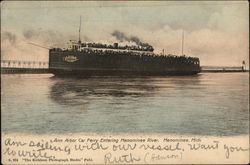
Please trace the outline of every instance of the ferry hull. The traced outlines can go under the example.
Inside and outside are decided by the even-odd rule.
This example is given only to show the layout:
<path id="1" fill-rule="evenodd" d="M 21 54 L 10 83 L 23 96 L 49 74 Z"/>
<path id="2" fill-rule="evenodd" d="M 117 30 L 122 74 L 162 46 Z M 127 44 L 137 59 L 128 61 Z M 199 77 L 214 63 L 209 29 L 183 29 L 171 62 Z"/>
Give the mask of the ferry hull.
<path id="1" fill-rule="evenodd" d="M 140 71 L 142 72 L 136 71 L 131 71 L 113 70 L 77 70 L 59 69 L 50 69 L 50 71 L 48 72 L 52 73 L 57 76 L 73 76 L 82 77 L 101 76 L 157 76 L 176 75 L 194 75 L 198 73 L 200 72 L 198 71 L 168 71 L 162 72 L 146 72 Z"/>
<path id="2" fill-rule="evenodd" d="M 191 75 L 196 74 L 200 72 L 200 68 L 199 64 L 185 63 L 179 59 L 171 60 L 164 60 L 156 56 L 153 58 L 150 56 L 122 55 L 118 53 L 116 54 L 106 55 L 91 53 L 88 54 L 79 52 L 67 51 L 50 51 L 49 62 L 49 72 L 59 76 L 79 76 L 83 77 L 98 76 L 153 76 L 176 75 Z"/>

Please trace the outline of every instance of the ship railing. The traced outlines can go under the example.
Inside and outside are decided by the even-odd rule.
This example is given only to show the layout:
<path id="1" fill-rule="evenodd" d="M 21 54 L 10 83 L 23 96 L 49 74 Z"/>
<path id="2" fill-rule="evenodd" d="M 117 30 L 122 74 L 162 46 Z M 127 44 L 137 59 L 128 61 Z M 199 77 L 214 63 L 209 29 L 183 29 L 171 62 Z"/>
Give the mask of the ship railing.
<path id="1" fill-rule="evenodd" d="M 163 54 L 154 54 L 153 52 L 143 51 L 124 50 L 118 49 L 97 48 L 88 47 L 84 47 L 79 51 L 84 52 L 89 54 L 94 53 L 98 53 L 101 55 L 107 55 L 119 53 L 119 54 L 123 55 L 140 56 L 140 58 L 146 57 L 153 58 L 157 58 L 166 59 L 172 61 L 177 61 L 175 60 L 182 61 L 183 63 L 195 65 L 199 65 L 199 59 L 194 57 L 183 56 L 178 56 L 170 54 L 167 55 Z M 54 48 L 50 50 L 61 51 L 68 51 L 58 48 Z M 75 51 L 77 51 L 76 49 Z"/>
<path id="2" fill-rule="evenodd" d="M 104 44 L 98 43 L 82 43 L 81 46 L 84 47 L 102 48 L 118 49 L 128 49 L 135 50 L 144 51 L 142 50 L 149 51 L 153 51 L 153 47 L 149 45 L 147 46 L 134 46 L 136 45 L 131 46 L 125 45 L 127 46 L 120 46 L 116 45 L 118 46 Z"/>
<path id="3" fill-rule="evenodd" d="M 111 49 L 126 50 L 141 51 L 153 52 L 154 48 L 153 50 L 153 47 L 143 47 L 139 48 L 141 47 L 131 46 L 121 46 L 115 47 L 111 45 L 106 45 L 90 44 L 78 44 L 83 48 L 94 48 L 107 49 Z"/>
<path id="4" fill-rule="evenodd" d="M 123 46 L 117 46 L 104 44 L 98 43 L 83 43 L 72 40 L 69 40 L 71 41 L 67 43 L 68 47 L 68 49 L 72 49 L 74 50 L 80 48 L 95 48 L 108 49 L 112 49 L 127 50 L 125 49 L 136 51 L 146 51 L 153 52 L 154 48 L 153 47 L 149 45 L 150 46 L 127 46 L 129 45 Z"/>
<path id="5" fill-rule="evenodd" d="M 101 50 L 105 51 L 106 50 L 118 52 L 134 52 L 143 53 L 141 52 L 151 54 L 154 52 L 140 50 L 136 50 L 124 49 L 120 49 L 106 48 L 102 48 L 88 47 L 81 47 L 80 51 L 81 50 L 89 49 L 92 50 Z"/>

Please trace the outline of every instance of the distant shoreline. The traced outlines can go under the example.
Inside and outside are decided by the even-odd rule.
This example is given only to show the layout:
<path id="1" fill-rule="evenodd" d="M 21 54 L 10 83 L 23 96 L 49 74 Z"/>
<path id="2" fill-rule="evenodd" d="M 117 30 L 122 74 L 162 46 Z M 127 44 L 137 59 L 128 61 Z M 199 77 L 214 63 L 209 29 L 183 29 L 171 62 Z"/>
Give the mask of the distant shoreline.
<path id="1" fill-rule="evenodd" d="M 1 74 L 44 74 L 49 73 L 49 69 L 47 68 L 1 68 Z M 237 72 L 249 72 L 249 70 L 232 69 L 203 69 L 202 68 L 201 73 L 220 73 Z"/>
<path id="2" fill-rule="evenodd" d="M 228 72 L 249 72 L 249 70 L 201 70 L 201 72 L 214 72 L 212 73 L 221 72 L 219 73 Z"/>

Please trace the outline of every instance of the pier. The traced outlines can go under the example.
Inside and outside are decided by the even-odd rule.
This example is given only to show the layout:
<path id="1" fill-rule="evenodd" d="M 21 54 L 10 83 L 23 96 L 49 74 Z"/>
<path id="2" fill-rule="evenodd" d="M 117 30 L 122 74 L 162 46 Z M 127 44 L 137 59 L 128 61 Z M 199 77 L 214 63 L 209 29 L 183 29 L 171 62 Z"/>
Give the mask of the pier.
<path id="1" fill-rule="evenodd" d="M 26 61 L 8 60 L 1 60 L 1 74 L 16 74 L 21 73 L 19 74 L 28 73 L 48 73 L 48 62 L 40 61 Z"/>

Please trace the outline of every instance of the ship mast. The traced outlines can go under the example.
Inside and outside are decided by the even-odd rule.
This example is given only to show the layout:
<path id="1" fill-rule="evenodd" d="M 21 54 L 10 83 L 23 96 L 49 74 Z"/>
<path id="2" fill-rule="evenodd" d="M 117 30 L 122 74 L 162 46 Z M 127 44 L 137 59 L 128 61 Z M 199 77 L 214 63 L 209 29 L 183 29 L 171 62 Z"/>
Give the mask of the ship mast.
<path id="1" fill-rule="evenodd" d="M 81 17 L 80 15 L 80 20 L 79 33 L 79 43 L 81 43 L 80 32 L 81 34 Z"/>
<path id="2" fill-rule="evenodd" d="M 184 31 L 182 31 L 182 55 L 185 55 L 183 54 L 184 44 Z"/>

